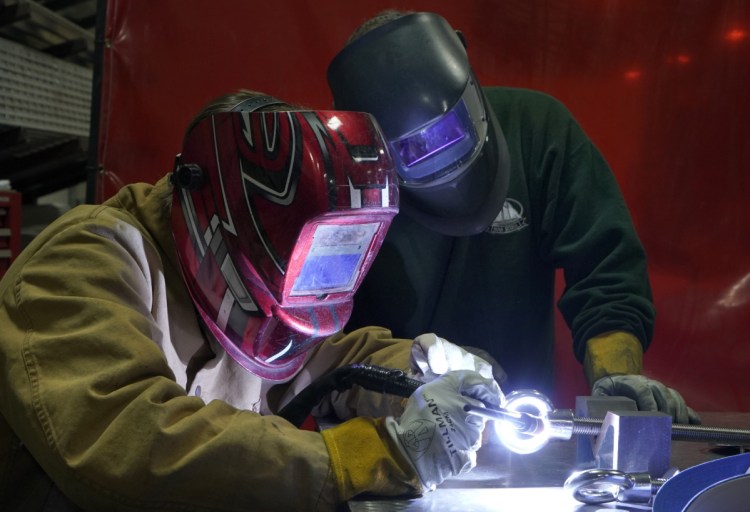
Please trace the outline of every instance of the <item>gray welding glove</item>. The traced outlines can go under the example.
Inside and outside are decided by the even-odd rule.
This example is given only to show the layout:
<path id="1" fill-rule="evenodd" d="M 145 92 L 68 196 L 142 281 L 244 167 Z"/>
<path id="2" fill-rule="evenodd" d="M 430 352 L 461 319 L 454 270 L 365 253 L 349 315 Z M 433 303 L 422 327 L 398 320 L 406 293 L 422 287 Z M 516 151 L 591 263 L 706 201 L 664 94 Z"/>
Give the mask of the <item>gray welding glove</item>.
<path id="1" fill-rule="evenodd" d="M 477 406 L 489 405 L 499 407 L 501 398 L 496 383 L 474 371 L 460 370 L 446 373 L 419 387 L 407 401 L 404 412 L 398 420 L 390 417 L 385 420 L 386 429 L 402 452 L 415 468 L 425 490 L 433 490 L 447 478 L 465 473 L 476 465 L 476 450 L 481 446 L 481 436 L 486 419 L 464 412 L 464 405 L 469 404 Z"/>
<path id="2" fill-rule="evenodd" d="M 597 380 L 592 387 L 592 396 L 624 396 L 635 401 L 639 410 L 646 411 L 660 411 L 671 415 L 674 423 L 690 424 L 701 424 L 700 416 L 687 405 L 680 393 L 673 389 L 666 386 L 658 381 L 648 378 L 642 375 L 608 375 Z"/>
<path id="3" fill-rule="evenodd" d="M 476 347 L 460 346 L 453 343 L 432 333 L 426 333 L 416 337 L 412 346 L 410 364 L 413 370 L 421 380 L 428 382 L 438 376 L 450 371 L 461 370 L 473 370 L 488 378 L 494 378 L 500 388 L 507 380 L 507 374 L 501 366 L 489 353 Z"/>

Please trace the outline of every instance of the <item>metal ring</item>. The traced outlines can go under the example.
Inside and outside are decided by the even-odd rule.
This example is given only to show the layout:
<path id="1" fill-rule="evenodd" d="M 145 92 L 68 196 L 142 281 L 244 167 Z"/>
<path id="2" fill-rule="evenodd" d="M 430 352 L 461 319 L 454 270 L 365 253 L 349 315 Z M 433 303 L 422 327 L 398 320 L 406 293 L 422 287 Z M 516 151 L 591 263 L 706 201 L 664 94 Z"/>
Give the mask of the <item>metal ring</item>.
<path id="1" fill-rule="evenodd" d="M 617 470 L 599 469 L 591 469 L 573 473 L 564 483 L 564 489 L 573 491 L 573 497 L 580 502 L 588 504 L 599 504 L 616 501 L 621 491 L 627 490 L 633 487 L 633 480 L 630 475 Z"/>
<path id="2" fill-rule="evenodd" d="M 550 412 L 554 409 L 552 404 L 548 397 L 535 390 L 516 390 L 506 396 L 504 408 L 511 412 L 527 413 L 539 419 L 534 432 L 519 432 L 517 427 L 511 423 L 506 421 L 496 422 L 496 430 L 499 438 L 504 446 L 515 453 L 526 454 L 537 452 L 546 445 L 550 438 L 551 432 L 549 417 Z"/>

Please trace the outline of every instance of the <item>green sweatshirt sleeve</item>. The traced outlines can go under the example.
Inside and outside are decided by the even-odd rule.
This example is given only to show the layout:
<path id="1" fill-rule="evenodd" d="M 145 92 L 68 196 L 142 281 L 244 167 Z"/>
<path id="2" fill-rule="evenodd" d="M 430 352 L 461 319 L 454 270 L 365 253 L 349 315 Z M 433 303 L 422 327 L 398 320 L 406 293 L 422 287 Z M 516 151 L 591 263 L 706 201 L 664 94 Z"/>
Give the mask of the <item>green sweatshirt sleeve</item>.
<path id="1" fill-rule="evenodd" d="M 539 110 L 535 112 L 537 129 L 529 147 L 546 149 L 533 154 L 534 167 L 540 171 L 531 178 L 539 181 L 535 189 L 544 191 L 538 202 L 543 210 L 540 249 L 555 266 L 563 269 L 566 285 L 558 305 L 573 335 L 575 355 L 582 361 L 587 340 L 604 332 L 619 331 L 632 333 L 646 349 L 652 337 L 654 313 L 645 251 L 638 237 L 618 184 L 607 162 L 567 109 L 557 101 L 545 96 L 538 99 Z"/>

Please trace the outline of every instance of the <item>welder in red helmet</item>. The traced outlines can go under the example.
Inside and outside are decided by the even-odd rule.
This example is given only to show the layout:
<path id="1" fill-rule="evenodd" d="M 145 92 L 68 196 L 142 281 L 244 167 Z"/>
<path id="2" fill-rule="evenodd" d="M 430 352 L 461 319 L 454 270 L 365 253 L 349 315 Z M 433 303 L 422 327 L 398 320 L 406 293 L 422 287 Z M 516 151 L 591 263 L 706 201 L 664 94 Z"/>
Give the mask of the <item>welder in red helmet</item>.
<path id="1" fill-rule="evenodd" d="M 379 122 L 394 156 L 401 190 L 401 212 L 394 220 L 381 251 L 357 294 L 350 326 L 386 325 L 399 337 L 414 337 L 433 330 L 457 345 L 478 347 L 491 355 L 507 373 L 506 389 L 534 388 L 551 395 L 554 381 L 554 311 L 556 270 L 563 271 L 566 286 L 557 305 L 572 333 L 574 354 L 582 364 L 593 394 L 624 395 L 634 399 L 641 410 L 661 410 L 683 423 L 700 421 L 677 391 L 643 375 L 643 354 L 651 342 L 655 314 L 647 270 L 646 256 L 617 183 L 605 160 L 564 104 L 541 92 L 509 87 L 481 86 L 469 59 L 471 44 L 438 13 L 386 10 L 361 24 L 328 66 L 327 77 L 336 108 L 371 112 Z"/>
<path id="2" fill-rule="evenodd" d="M 287 397 L 318 376 L 350 363 L 372 364 L 409 371 L 412 341 L 395 339 L 383 328 L 365 328 L 347 335 L 341 332 L 352 308 L 352 296 L 371 263 L 397 210 L 398 192 L 392 159 L 377 125 L 368 113 L 300 110 L 263 94 L 244 92 L 221 97 L 206 108 L 189 127 L 172 173 L 155 184 L 129 184 L 102 205 L 82 205 L 63 215 L 38 236 L 19 257 L 0 283 L 0 414 L 0 500 L 5 510 L 83 509 L 88 510 L 329 510 L 360 492 L 387 495 L 421 492 L 473 467 L 484 421 L 463 411 L 464 405 L 499 405 L 503 397 L 496 382 L 468 369 L 430 377 L 407 401 L 355 388 L 326 398 L 318 407 L 337 413 L 343 423 L 322 432 L 304 431 L 274 413 Z M 452 431 L 414 439 L 414 425 L 434 434 L 447 417 Z"/>

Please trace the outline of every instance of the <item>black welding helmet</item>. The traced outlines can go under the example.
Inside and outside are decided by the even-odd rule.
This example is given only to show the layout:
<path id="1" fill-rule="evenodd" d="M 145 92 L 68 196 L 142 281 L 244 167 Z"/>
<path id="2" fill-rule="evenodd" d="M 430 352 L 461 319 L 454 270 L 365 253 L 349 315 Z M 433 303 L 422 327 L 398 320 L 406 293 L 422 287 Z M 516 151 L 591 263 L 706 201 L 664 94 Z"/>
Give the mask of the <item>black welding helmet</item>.
<path id="1" fill-rule="evenodd" d="M 348 44 L 332 61 L 328 69 L 328 80 L 336 109 L 363 111 L 373 114 L 380 125 L 392 150 L 401 185 L 401 210 L 430 229 L 451 236 L 473 235 L 484 231 L 497 216 L 504 202 L 508 184 L 509 166 L 507 146 L 500 126 L 470 67 L 466 50 L 461 38 L 441 16 L 431 13 L 414 13 L 401 16 L 375 28 Z"/>

